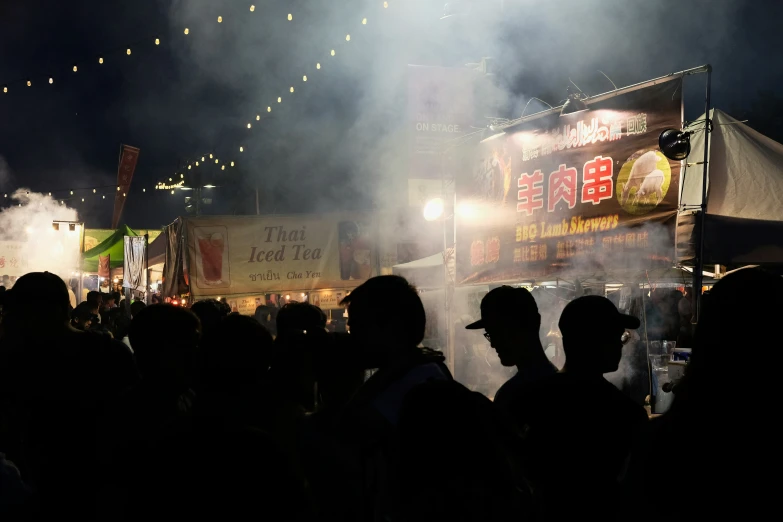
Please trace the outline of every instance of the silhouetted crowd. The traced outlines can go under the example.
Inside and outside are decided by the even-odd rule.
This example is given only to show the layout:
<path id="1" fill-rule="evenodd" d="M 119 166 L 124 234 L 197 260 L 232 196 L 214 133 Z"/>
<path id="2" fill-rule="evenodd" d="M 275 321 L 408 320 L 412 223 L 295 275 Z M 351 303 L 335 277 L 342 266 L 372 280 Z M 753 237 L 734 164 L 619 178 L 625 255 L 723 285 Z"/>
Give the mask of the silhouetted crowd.
<path id="1" fill-rule="evenodd" d="M 119 306 L 119 296 L 92 295 L 72 311 L 65 282 L 51 273 L 28 273 L 3 295 L 0 329 L 0 521 L 104 520 L 231 520 L 417 522 L 432 521 L 669 520 L 757 519 L 774 516 L 780 455 L 773 403 L 779 383 L 781 340 L 775 326 L 783 315 L 783 279 L 755 268 L 729 274 L 706 296 L 685 377 L 676 384 L 674 405 L 663 415 L 649 421 L 646 411 L 603 377 L 618 368 L 622 349 L 641 323 L 601 296 L 584 296 L 567 303 L 558 322 L 566 364 L 559 372 L 545 354 L 540 340 L 541 316 L 529 291 L 505 286 L 492 289 L 481 302 L 481 319 L 465 327 L 483 332 L 503 364 L 519 371 L 489 399 L 454 380 L 442 353 L 421 347 L 427 318 L 417 290 L 398 276 L 373 277 L 346 297 L 350 334 L 327 333 L 325 313 L 308 303 L 290 303 L 272 315 L 263 310 L 254 318 L 236 314 L 218 300 L 199 301 L 189 309 L 162 304 Z"/>

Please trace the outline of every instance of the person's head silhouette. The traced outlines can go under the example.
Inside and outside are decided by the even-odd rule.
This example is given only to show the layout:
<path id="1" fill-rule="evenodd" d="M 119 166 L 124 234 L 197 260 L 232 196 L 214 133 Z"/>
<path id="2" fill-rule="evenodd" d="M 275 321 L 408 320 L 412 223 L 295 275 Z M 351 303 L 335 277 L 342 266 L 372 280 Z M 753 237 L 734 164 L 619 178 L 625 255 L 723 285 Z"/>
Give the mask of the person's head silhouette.
<path id="1" fill-rule="evenodd" d="M 27 331 L 31 336 L 39 332 L 43 333 L 50 329 L 66 329 L 69 321 L 70 300 L 66 284 L 61 278 L 54 274 L 47 272 L 33 272 L 20 277 L 12 289 L 7 292 L 3 309 L 4 319 L 3 323 L 6 332 L 15 331 Z"/>
<path id="2" fill-rule="evenodd" d="M 622 347 L 630 337 L 625 331 L 639 328 L 640 322 L 638 318 L 620 313 L 614 304 L 607 298 L 595 295 L 588 295 L 573 300 L 564 308 L 559 321 L 559 326 L 563 339 L 563 346 L 566 357 L 565 369 L 569 371 L 602 374 L 617 371 L 622 355 Z"/>
<path id="3" fill-rule="evenodd" d="M 297 303 L 285 304 L 279 311 L 276 317 L 276 330 L 278 338 L 281 339 L 308 331 L 325 330 L 327 318 L 325 314 L 319 307 L 306 303 Z"/>
<path id="4" fill-rule="evenodd" d="M 426 314 L 417 290 L 402 277 L 388 275 L 375 277 L 368 280 L 343 299 L 341 304 L 348 306 L 348 325 L 351 334 L 367 359 L 366 364 L 370 367 L 380 367 L 393 361 L 410 349 L 416 348 L 423 341 L 426 323 Z"/>
<path id="5" fill-rule="evenodd" d="M 507 286 L 502 286 L 492 290 L 483 297 L 481 304 L 481 319 L 466 326 L 465 329 L 484 329 L 486 338 L 497 352 L 503 366 L 517 366 L 532 358 L 544 356 L 539 337 L 539 332 L 541 320 L 535 300 L 527 289 Z"/>
<path id="6" fill-rule="evenodd" d="M 129 339 L 135 353 L 138 369 L 144 380 L 178 392 L 186 391 L 192 378 L 197 346 L 200 338 L 201 328 L 198 317 L 187 309 L 170 305 L 161 304 L 146 307 L 134 317 L 130 327 Z"/>

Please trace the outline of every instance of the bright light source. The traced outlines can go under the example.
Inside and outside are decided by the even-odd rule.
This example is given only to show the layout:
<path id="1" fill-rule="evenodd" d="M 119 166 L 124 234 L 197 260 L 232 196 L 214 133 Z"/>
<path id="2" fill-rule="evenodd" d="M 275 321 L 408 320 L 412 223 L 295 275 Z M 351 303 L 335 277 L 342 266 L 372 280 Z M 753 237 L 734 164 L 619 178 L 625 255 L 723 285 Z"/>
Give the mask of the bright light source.
<path id="1" fill-rule="evenodd" d="M 189 34 L 189 28 L 185 28 L 184 30 L 184 34 L 187 35 Z"/>
<path id="2" fill-rule="evenodd" d="M 260 121 L 261 117 L 260 115 L 257 115 L 256 118 L 257 121 Z"/>
<path id="3" fill-rule="evenodd" d="M 4 86 L 3 88 L 3 92 L 6 93 L 8 92 L 8 90 L 7 86 Z"/>
<path id="4" fill-rule="evenodd" d="M 192 166 L 190 165 L 187 166 L 188 170 L 191 170 L 192 168 Z"/>
<path id="5" fill-rule="evenodd" d="M 73 68 L 73 72 L 77 72 L 78 70 L 78 69 L 77 65 L 74 65 Z"/>
<path id="6" fill-rule="evenodd" d="M 278 97 L 278 103 L 281 103 L 282 101 L 282 97 Z"/>
<path id="7" fill-rule="evenodd" d="M 270 113 L 272 112 L 272 110 L 271 106 L 268 106 L 267 108 L 267 112 Z"/>
<path id="8" fill-rule="evenodd" d="M 204 188 L 215 188 L 215 186 L 213 185 L 204 185 Z"/>
<path id="9" fill-rule="evenodd" d="M 118 185 L 117 187 L 117 191 L 119 192 L 120 191 L 120 187 Z"/>
<path id="10" fill-rule="evenodd" d="M 331 56 L 335 56 L 336 54 L 335 50 L 333 48 L 331 51 Z"/>
<path id="11" fill-rule="evenodd" d="M 307 82 L 307 77 L 305 74 L 303 77 L 303 82 Z"/>
<path id="12" fill-rule="evenodd" d="M 171 193 L 172 195 L 176 193 L 175 192 L 174 190 L 171 190 Z"/>
<path id="13" fill-rule="evenodd" d="M 444 203 L 443 199 L 439 198 L 435 198 L 430 200 L 424 205 L 423 215 L 426 221 L 434 221 L 441 217 L 443 213 L 444 209 Z"/>
<path id="14" fill-rule="evenodd" d="M 126 197 L 126 193 L 123 193 L 122 196 L 125 197 Z"/>
<path id="15" fill-rule="evenodd" d="M 83 198 L 81 198 L 81 201 L 83 202 L 86 200 Z"/>
<path id="16" fill-rule="evenodd" d="M 251 129 L 252 126 L 251 123 L 247 123 L 247 128 L 250 129 Z"/>
<path id="17" fill-rule="evenodd" d="M 292 85 L 290 88 L 290 92 L 293 93 L 294 93 L 294 88 Z"/>
<path id="18" fill-rule="evenodd" d="M 222 23 L 223 19 L 222 20 L 222 16 L 218 16 L 217 18 L 217 22 L 220 23 Z"/>
<path id="19" fill-rule="evenodd" d="M 98 60 L 99 64 L 103 64 L 104 63 L 104 59 L 101 57 L 100 56 Z"/>
<path id="20" fill-rule="evenodd" d="M 457 212 L 460 217 L 467 219 L 472 219 L 476 218 L 478 214 L 478 210 L 475 204 L 467 203 L 468 202 L 463 202 L 458 204 L 457 208 Z"/>
<path id="21" fill-rule="evenodd" d="M 195 166 L 199 166 L 199 162 L 197 160 L 195 163 Z"/>
<path id="22" fill-rule="evenodd" d="M 383 6 L 384 8 L 388 8 L 388 1 L 384 1 Z"/>
<path id="23" fill-rule="evenodd" d="M 321 69 L 321 65 L 322 64 L 318 63 L 317 62 L 316 67 L 319 71 Z"/>
<path id="24" fill-rule="evenodd" d="M 242 146 L 240 146 L 239 149 L 240 152 L 243 152 L 244 150 Z"/>
<path id="25" fill-rule="evenodd" d="M 130 56 L 132 53 L 130 48 L 127 48 L 126 50 L 126 54 Z"/>
<path id="26" fill-rule="evenodd" d="M 184 174 L 181 174 L 181 178 L 184 179 Z"/>
<path id="27" fill-rule="evenodd" d="M 31 82 L 29 79 L 26 84 L 27 84 L 28 88 L 29 87 L 31 86 Z"/>
<path id="28" fill-rule="evenodd" d="M 230 163 L 231 167 L 234 167 L 235 164 L 234 161 L 230 161 L 232 162 Z"/>
<path id="29" fill-rule="evenodd" d="M 293 15 L 289 13 L 287 17 L 289 21 L 292 21 L 293 19 Z"/>
<path id="30" fill-rule="evenodd" d="M 255 9 L 255 6 L 253 5 L 251 5 L 249 9 L 252 13 Z"/>
<path id="31" fill-rule="evenodd" d="M 49 79 L 49 84 L 53 84 L 53 79 L 51 76 Z"/>
<path id="32" fill-rule="evenodd" d="M 74 195 L 74 192 L 72 191 L 70 191 L 70 195 Z"/>
<path id="33" fill-rule="evenodd" d="M 351 38 L 350 34 L 347 34 L 346 37 L 346 41 L 350 42 Z"/>
<path id="34" fill-rule="evenodd" d="M 157 38 L 155 40 L 155 45 L 159 45 L 160 44 L 160 40 L 161 39 Z"/>
<path id="35" fill-rule="evenodd" d="M 211 152 L 209 156 L 211 158 L 213 158 L 213 154 Z"/>
<path id="36" fill-rule="evenodd" d="M 205 157 L 203 155 L 201 159 L 202 162 L 205 161 Z"/>
<path id="37" fill-rule="evenodd" d="M 93 193 L 96 193 L 98 191 L 95 189 L 93 189 Z"/>
<path id="38" fill-rule="evenodd" d="M 367 18 L 363 18 L 362 23 L 364 25 L 368 24 L 367 23 Z"/>
<path id="39" fill-rule="evenodd" d="M 221 170 L 225 170 L 225 165 L 222 165 L 221 168 Z"/>
<path id="40" fill-rule="evenodd" d="M 219 159 L 216 158 L 215 160 L 215 164 L 218 164 L 219 163 Z"/>
<path id="41" fill-rule="evenodd" d="M 105 199 L 105 195 L 104 196 L 103 194 L 102 199 Z"/>
<path id="42" fill-rule="evenodd" d="M 171 177 L 168 179 L 170 183 L 171 181 L 172 183 L 173 179 Z"/>
<path id="43" fill-rule="evenodd" d="M 290 295 L 286 295 L 285 298 L 286 300 L 290 300 Z"/>

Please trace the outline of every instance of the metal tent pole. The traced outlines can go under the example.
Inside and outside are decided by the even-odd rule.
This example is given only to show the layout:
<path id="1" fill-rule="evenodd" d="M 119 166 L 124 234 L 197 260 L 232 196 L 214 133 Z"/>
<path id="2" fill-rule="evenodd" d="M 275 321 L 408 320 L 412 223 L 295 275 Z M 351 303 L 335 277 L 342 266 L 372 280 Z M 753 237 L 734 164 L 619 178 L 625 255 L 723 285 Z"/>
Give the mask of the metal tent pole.
<path id="1" fill-rule="evenodd" d="M 697 250 L 697 255 L 693 275 L 693 311 L 692 320 L 693 324 L 697 324 L 701 314 L 704 261 L 704 236 L 706 216 L 707 200 L 707 191 L 709 160 L 710 130 L 711 125 L 710 112 L 711 90 L 711 75 L 712 69 L 710 65 L 706 65 L 707 73 L 705 104 L 705 140 L 703 162 L 702 193 L 701 206 L 698 217 Z"/>

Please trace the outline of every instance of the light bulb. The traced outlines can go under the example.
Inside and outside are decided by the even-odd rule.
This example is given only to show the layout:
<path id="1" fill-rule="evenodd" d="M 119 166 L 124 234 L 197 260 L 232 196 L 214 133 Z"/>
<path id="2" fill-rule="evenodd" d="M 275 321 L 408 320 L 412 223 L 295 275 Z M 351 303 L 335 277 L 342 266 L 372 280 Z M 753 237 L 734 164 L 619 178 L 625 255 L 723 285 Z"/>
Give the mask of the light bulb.
<path id="1" fill-rule="evenodd" d="M 28 88 L 29 87 L 31 86 L 31 82 L 29 79 L 26 84 L 27 84 Z"/>
<path id="2" fill-rule="evenodd" d="M 187 166 L 188 170 L 191 170 L 192 168 L 192 166 L 190 165 Z"/>
<path id="3" fill-rule="evenodd" d="M 222 23 L 223 19 L 222 20 L 222 16 L 218 16 L 217 18 L 217 22 L 220 23 Z"/>
<path id="4" fill-rule="evenodd" d="M 52 195 L 51 192 L 50 193 L 49 191 L 48 196 L 52 197 L 50 196 Z"/>
<path id="5" fill-rule="evenodd" d="M 231 161 L 230 166 L 233 167 L 234 167 L 235 163 L 234 161 Z"/>
<path id="6" fill-rule="evenodd" d="M 185 28 L 184 30 L 184 34 L 187 35 L 189 34 L 189 28 Z"/>
<path id="7" fill-rule="evenodd" d="M 184 180 L 184 174 L 181 173 L 180 175 L 182 180 L 183 178 Z"/>
<path id="8" fill-rule="evenodd" d="M 73 72 L 77 72 L 78 70 L 78 69 L 77 65 L 74 65 L 73 68 Z"/>
<path id="9" fill-rule="evenodd" d="M 81 201 L 83 202 L 86 200 L 83 198 L 81 198 Z"/>
<path id="10" fill-rule="evenodd" d="M 120 187 L 118 185 L 117 187 L 117 191 L 119 192 L 120 191 Z"/>
<path id="11" fill-rule="evenodd" d="M 242 146 L 240 146 L 239 149 L 240 152 L 244 152 L 242 151 L 244 150 Z"/>
<path id="12" fill-rule="evenodd" d="M 105 195 L 104 196 L 103 194 L 102 199 L 105 199 Z"/>
<path id="13" fill-rule="evenodd" d="M 143 192 L 146 192 L 146 188 L 143 188 Z"/>
<path id="14" fill-rule="evenodd" d="M 104 63 L 104 59 L 101 57 L 100 56 L 98 60 L 99 64 L 103 64 Z"/>
<path id="15" fill-rule="evenodd" d="M 346 41 L 350 41 L 351 39 L 351 38 L 350 34 L 347 34 L 346 37 Z"/>
<path id="16" fill-rule="evenodd" d="M 169 182 L 172 182 L 174 180 L 171 178 L 169 178 Z"/>
<path id="17" fill-rule="evenodd" d="M 307 77 L 305 74 L 303 77 L 303 82 L 307 82 Z"/>
<path id="18" fill-rule="evenodd" d="M 225 170 L 225 165 L 223 165 L 222 167 L 221 165 L 221 170 Z"/>
<path id="19" fill-rule="evenodd" d="M 272 110 L 271 106 L 268 106 L 267 108 L 267 112 L 270 113 L 272 112 Z"/>
<path id="20" fill-rule="evenodd" d="M 3 92 L 6 93 L 8 92 L 8 90 L 7 86 L 4 86 L 3 88 Z"/>
<path id="21" fill-rule="evenodd" d="M 364 25 L 368 24 L 367 23 L 367 18 L 363 18 L 362 23 Z"/>
<path id="22" fill-rule="evenodd" d="M 49 79 L 49 84 L 53 84 L 53 79 L 51 76 Z"/>
<path id="23" fill-rule="evenodd" d="M 93 193 L 96 193 L 98 191 L 95 189 L 93 189 Z"/>
<path id="24" fill-rule="evenodd" d="M 129 55 L 133 54 L 132 53 L 130 48 L 127 48 L 126 50 L 126 54 Z"/>
<path id="25" fill-rule="evenodd" d="M 384 1 L 383 6 L 384 8 L 388 8 L 388 1 Z"/>
<path id="26" fill-rule="evenodd" d="M 319 71 L 321 69 L 321 65 L 322 64 L 318 63 L 317 62 L 316 67 Z"/>
<path id="27" fill-rule="evenodd" d="M 292 85 L 290 88 L 290 92 L 293 93 L 294 93 L 294 88 Z"/>
<path id="28" fill-rule="evenodd" d="M 122 196 L 125 197 L 126 197 L 126 193 L 123 193 Z"/>
<path id="29" fill-rule="evenodd" d="M 199 162 L 197 160 L 195 163 L 195 166 L 199 166 Z"/>
<path id="30" fill-rule="evenodd" d="M 213 154 L 211 152 L 209 156 L 211 158 L 213 158 Z"/>
<path id="31" fill-rule="evenodd" d="M 216 158 L 215 160 L 215 164 L 218 164 L 219 163 L 219 159 Z"/>
<path id="32" fill-rule="evenodd" d="M 253 5 L 251 5 L 249 9 L 252 13 L 255 9 L 255 6 Z"/>
<path id="33" fill-rule="evenodd" d="M 174 190 L 171 190 L 171 191 L 172 196 L 175 192 Z"/>
<path id="34" fill-rule="evenodd" d="M 155 45 L 159 45 L 160 44 L 160 40 L 161 39 L 157 38 L 155 40 Z"/>
<path id="35" fill-rule="evenodd" d="M 280 97 L 278 97 L 278 103 L 281 103 L 282 102 L 282 98 Z"/>
<path id="36" fill-rule="evenodd" d="M 260 115 L 257 115 L 256 118 L 257 121 L 260 121 L 261 118 Z"/>
<path id="37" fill-rule="evenodd" d="M 336 54 L 335 50 L 333 48 L 331 51 L 331 56 L 335 56 Z"/>
<path id="38" fill-rule="evenodd" d="M 289 21 L 292 21 L 293 19 L 293 15 L 289 13 L 287 18 L 288 18 Z"/>
<path id="39" fill-rule="evenodd" d="M 70 191 L 70 195 L 73 195 L 75 193 L 72 191 Z"/>
<path id="40" fill-rule="evenodd" d="M 201 162 L 205 161 L 205 157 L 203 155 L 201 160 L 203 161 Z"/>
<path id="41" fill-rule="evenodd" d="M 252 126 L 251 123 L 247 123 L 247 127 L 249 130 Z"/>

